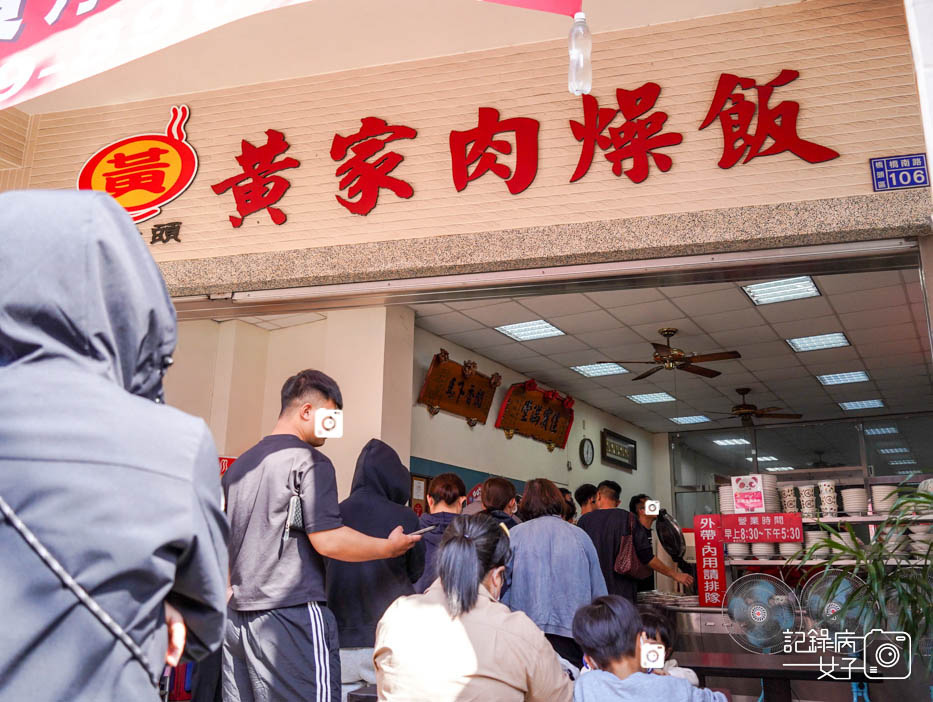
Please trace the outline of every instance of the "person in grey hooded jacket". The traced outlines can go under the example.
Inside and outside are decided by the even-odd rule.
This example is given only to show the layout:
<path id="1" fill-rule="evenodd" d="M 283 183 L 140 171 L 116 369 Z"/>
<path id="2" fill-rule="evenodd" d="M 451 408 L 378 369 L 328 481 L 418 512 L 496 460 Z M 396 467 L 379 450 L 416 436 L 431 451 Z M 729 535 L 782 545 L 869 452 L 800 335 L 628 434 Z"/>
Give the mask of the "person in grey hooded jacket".
<path id="1" fill-rule="evenodd" d="M 0 699 L 89 701 L 112 700 L 154 701 L 167 650 L 166 602 L 181 612 L 187 626 L 186 657 L 198 659 L 220 646 L 224 630 L 227 569 L 227 527 L 220 503 L 219 467 L 212 438 L 204 422 L 162 404 L 162 377 L 176 342 L 176 316 L 161 274 L 126 211 L 103 193 L 30 191 L 0 194 L 0 495 L 6 508 L 0 518 L 0 606 Z M 40 556 L 43 547 L 93 600 L 83 604 Z M 129 637 L 122 642 L 93 614 L 96 603 Z M 29 542 L 25 529 L 43 546 Z"/>

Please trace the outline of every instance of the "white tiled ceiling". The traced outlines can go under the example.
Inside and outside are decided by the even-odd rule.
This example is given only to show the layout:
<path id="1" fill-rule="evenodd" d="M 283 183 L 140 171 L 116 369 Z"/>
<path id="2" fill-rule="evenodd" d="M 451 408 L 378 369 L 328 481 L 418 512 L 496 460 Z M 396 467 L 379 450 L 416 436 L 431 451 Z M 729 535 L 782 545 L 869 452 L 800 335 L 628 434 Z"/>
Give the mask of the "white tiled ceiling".
<path id="1" fill-rule="evenodd" d="M 300 313 L 295 313 L 250 317 L 220 317 L 214 318 L 214 321 L 220 322 L 227 321 L 234 319 L 257 326 L 264 329 L 271 331 L 322 320 L 326 317 L 326 312 L 302 312 Z"/>
<path id="2" fill-rule="evenodd" d="M 417 325 L 651 431 L 666 432 L 683 429 L 669 418 L 704 413 L 716 421 L 694 428 L 739 427 L 738 420 L 714 412 L 727 413 L 738 400 L 735 387 L 752 387 L 751 403 L 802 413 L 806 421 L 933 409 L 933 388 L 925 312 L 916 270 L 817 276 L 820 297 L 755 307 L 740 287 L 755 281 L 525 297 L 414 305 Z M 663 371 L 636 383 L 632 377 L 652 366 L 629 364 L 630 374 L 585 378 L 569 367 L 604 360 L 630 361 L 651 360 L 651 342 L 663 342 L 656 331 L 665 325 L 680 329 L 673 346 L 700 353 L 737 349 L 743 359 L 702 364 L 723 372 L 718 378 L 708 379 L 678 371 Z M 544 318 L 567 335 L 521 343 L 511 340 L 493 327 Z M 853 346 L 795 354 L 783 339 L 845 331 Z M 868 382 L 823 387 L 815 375 L 863 370 L 869 374 Z M 844 413 L 837 402 L 875 398 L 885 401 L 885 409 Z M 625 395 L 668 391 L 678 401 L 637 406 Z"/>

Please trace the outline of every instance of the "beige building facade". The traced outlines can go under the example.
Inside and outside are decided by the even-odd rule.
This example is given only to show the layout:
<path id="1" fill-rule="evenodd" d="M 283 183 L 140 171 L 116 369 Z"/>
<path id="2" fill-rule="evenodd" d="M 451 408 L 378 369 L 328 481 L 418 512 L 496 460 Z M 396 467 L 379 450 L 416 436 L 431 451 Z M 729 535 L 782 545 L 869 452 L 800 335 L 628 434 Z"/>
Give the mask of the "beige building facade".
<path id="1" fill-rule="evenodd" d="M 543 474 L 567 486 L 619 475 L 614 469 L 570 473 L 572 452 L 585 431 L 581 420 L 566 453 L 548 453 L 540 443 L 491 437 L 492 425 L 472 429 L 448 416 L 431 418 L 414 400 L 431 356 L 444 342 L 459 361 L 482 356 L 418 329 L 411 310 L 391 303 L 423 303 L 468 297 L 496 286 L 567 285 L 586 277 L 644 275 L 662 258 L 664 268 L 713 269 L 749 252 L 793 248 L 797 260 L 824 259 L 823 270 L 832 270 L 832 245 L 860 242 L 912 240 L 930 235 L 930 188 L 874 192 L 869 158 L 926 152 L 911 45 L 903 4 L 898 0 L 810 0 L 595 34 L 593 95 L 601 108 L 617 109 L 616 92 L 655 83 L 661 88 L 650 111 L 667 114 L 660 134 L 680 134 L 681 142 L 655 151 L 671 160 L 667 172 L 652 158 L 644 182 L 616 174 L 598 144 L 586 176 L 570 182 L 587 145 L 576 138 L 571 123 L 584 121 L 583 100 L 567 93 L 565 40 L 550 40 L 228 88 L 62 111 L 0 111 L 0 188 L 74 188 L 80 169 L 97 150 L 126 136 L 164 132 L 173 105 L 188 105 L 187 139 L 197 151 L 199 168 L 191 187 L 140 228 L 147 243 L 152 226 L 180 221 L 180 240 L 150 244 L 183 319 L 178 363 L 168 380 L 169 399 L 209 421 L 221 452 L 236 456 L 272 427 L 281 380 L 302 367 L 319 366 L 334 374 L 345 388 L 350 432 L 344 443 L 332 443 L 343 495 L 347 491 L 357 451 L 373 435 L 391 441 L 406 462 L 411 456 L 524 479 Z M 838 158 L 810 164 L 789 150 L 720 168 L 727 146 L 717 111 L 703 130 L 722 77 L 729 73 L 763 86 L 786 70 L 800 74 L 771 92 L 768 108 L 799 104 L 799 113 L 784 112 L 784 129 L 795 119 L 798 138 L 839 152 Z M 456 189 L 452 171 L 451 132 L 476 129 L 480 108 L 496 108 L 502 120 L 525 118 L 539 122 L 534 181 L 517 195 L 492 171 Z M 338 202 L 341 162 L 330 157 L 334 136 L 355 134 L 368 116 L 413 129 L 418 135 L 386 145 L 404 158 L 392 173 L 414 189 L 409 199 L 382 188 L 376 206 L 367 216 L 354 215 Z M 231 191 L 216 195 L 211 186 L 240 173 L 241 139 L 260 147 L 270 129 L 282 132 L 299 166 L 281 172 L 291 185 L 277 204 L 288 218 L 278 225 L 262 210 L 233 227 L 228 218 L 237 212 Z M 579 415 L 595 427 L 609 427 L 638 439 L 647 470 L 621 477 L 626 492 L 671 493 L 666 436 L 646 431 L 582 402 Z M 323 315 L 292 327 L 251 323 L 273 311 Z M 761 91 L 748 89 L 745 98 L 758 108 L 748 130 L 765 129 Z M 505 131 L 513 152 L 496 156 L 510 170 L 529 154 Z M 526 377 L 488 358 L 480 369 L 512 373 L 510 383 Z M 470 450 L 481 442 L 502 441 L 493 449 Z"/>

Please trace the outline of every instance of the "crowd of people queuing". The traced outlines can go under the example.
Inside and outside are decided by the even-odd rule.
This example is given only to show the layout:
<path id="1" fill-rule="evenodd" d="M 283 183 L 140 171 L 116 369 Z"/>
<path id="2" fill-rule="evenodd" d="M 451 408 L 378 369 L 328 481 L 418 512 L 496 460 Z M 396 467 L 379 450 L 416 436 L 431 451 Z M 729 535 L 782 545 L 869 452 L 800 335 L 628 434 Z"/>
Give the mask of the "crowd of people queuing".
<path id="1" fill-rule="evenodd" d="M 721 700 L 721 694 L 696 688 L 675 663 L 649 675 L 640 668 L 639 650 L 649 636 L 674 646 L 670 625 L 641 615 L 634 605 L 637 582 L 612 570 L 622 537 L 632 537 L 642 563 L 687 585 L 691 580 L 654 556 L 643 494 L 633 497 L 629 511 L 619 509 L 621 488 L 612 481 L 579 487 L 574 496 L 544 478 L 527 481 L 520 499 L 511 480 L 493 476 L 483 483 L 481 514 L 463 515 L 467 487 L 454 473 L 436 475 L 427 488 L 428 513 L 419 518 L 410 510 L 410 473 L 392 448 L 376 438 L 365 444 L 357 462 L 349 496 L 338 502 L 336 472 L 316 431 L 315 413 L 344 406 L 339 384 L 319 370 L 304 370 L 284 381 L 280 415 L 272 432 L 239 457 L 218 483 L 216 451 L 205 423 L 163 405 L 162 381 L 177 339 L 174 311 L 159 271 L 123 209 L 101 194 L 28 193 L 0 196 L 0 266 L 5 271 L 0 300 L 0 547 L 11 566 L 0 570 L 6 610 L 0 645 L 0 698 L 69 700 L 156 699 L 160 665 L 209 656 L 197 669 L 194 702 L 339 701 L 354 687 L 375 682 L 380 700 L 596 701 L 663 698 L 669 702 Z M 43 413 L 55 406 L 69 422 L 43 422 Z M 51 437 L 68 439 L 69 455 L 63 458 Z"/>
<path id="2" fill-rule="evenodd" d="M 417 519 L 407 505 L 411 497 L 408 471 L 390 446 L 373 438 L 359 456 L 349 497 L 338 505 L 334 467 L 319 449 L 325 441 L 315 435 L 314 411 L 343 407 L 338 384 L 320 371 L 306 370 L 287 380 L 282 390 L 280 419 L 272 434 L 241 456 L 222 479 L 230 522 L 231 600 L 223 658 L 223 700 L 338 700 L 360 685 L 375 683 L 382 700 L 626 700 L 627 690 L 661 690 L 672 700 L 714 700 L 711 692 L 697 689 L 681 676 L 655 674 L 629 678 L 631 658 L 640 651 L 640 637 L 659 637 L 671 645 L 670 627 L 642 621 L 634 603 L 638 582 L 612 569 L 623 536 L 631 536 L 641 562 L 688 585 L 692 580 L 657 559 L 650 543 L 651 518 L 643 509 L 644 495 L 633 497 L 633 512 L 619 509 L 621 487 L 612 480 L 578 490 L 582 515 L 574 525 L 576 508 L 550 479 L 527 480 L 520 499 L 513 481 L 492 476 L 482 484 L 482 512 L 463 515 L 467 486 L 455 473 L 433 476 L 425 493 L 430 511 Z M 304 525 L 299 529 L 286 527 L 291 498 L 300 496 Z M 622 638 L 608 642 L 601 638 L 607 625 Z M 601 671 L 615 677 L 616 685 L 595 674 Z"/>

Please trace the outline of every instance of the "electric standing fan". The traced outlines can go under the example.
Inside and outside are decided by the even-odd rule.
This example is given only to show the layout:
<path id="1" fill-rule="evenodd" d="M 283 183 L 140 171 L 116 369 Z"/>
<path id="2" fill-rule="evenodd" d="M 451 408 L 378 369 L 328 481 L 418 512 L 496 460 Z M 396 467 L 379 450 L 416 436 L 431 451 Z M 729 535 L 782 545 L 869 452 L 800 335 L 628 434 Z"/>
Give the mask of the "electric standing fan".
<path id="1" fill-rule="evenodd" d="M 801 596 L 802 605 L 815 630 L 826 630 L 831 635 L 841 632 L 863 633 L 869 620 L 868 603 L 852 603 L 866 585 L 859 577 L 840 569 L 827 569 L 812 576 L 804 585 Z"/>
<path id="2" fill-rule="evenodd" d="M 783 650 L 784 630 L 799 630 L 798 600 L 793 590 L 778 578 L 764 574 L 752 573 L 741 577 L 734 581 L 727 591 L 723 603 L 722 611 L 727 630 L 734 641 L 744 649 L 753 653 L 775 654 Z"/>

